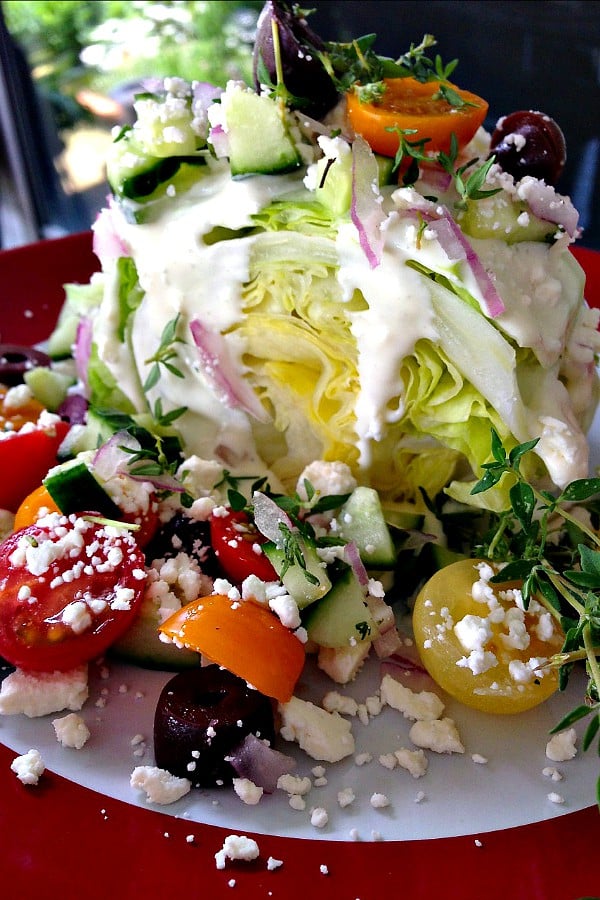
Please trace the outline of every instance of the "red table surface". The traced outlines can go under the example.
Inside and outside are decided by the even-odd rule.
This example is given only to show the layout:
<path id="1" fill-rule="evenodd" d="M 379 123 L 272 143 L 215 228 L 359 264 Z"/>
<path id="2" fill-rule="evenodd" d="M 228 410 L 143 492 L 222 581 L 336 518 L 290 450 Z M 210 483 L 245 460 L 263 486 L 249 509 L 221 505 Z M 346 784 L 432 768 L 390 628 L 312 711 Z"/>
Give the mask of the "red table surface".
<path id="1" fill-rule="evenodd" d="M 0 744 L 0 875 L 6 900 L 39 900 L 40 896 L 70 900 L 102 900 L 240 897 L 253 898 L 369 900 L 393 896 L 416 900 L 575 900 L 600 895 L 598 849 L 600 842 L 600 816 L 596 806 L 527 826 L 488 833 L 424 841 L 380 842 L 338 842 L 282 838 L 252 834 L 250 810 L 246 834 L 257 838 L 261 857 L 253 863 L 228 863 L 224 870 L 217 870 L 214 857 L 228 832 L 221 828 L 199 825 L 107 798 L 47 771 L 36 787 L 23 786 L 9 768 L 15 753 Z M 56 320 L 63 298 L 62 284 L 67 281 L 86 282 L 98 265 L 91 248 L 91 234 L 84 233 L 0 253 L 0 341 L 31 344 L 46 338 Z M 600 306 L 600 254 L 584 248 L 574 251 L 588 275 L 586 296 L 590 304 Z M 268 856 L 284 861 L 276 871 L 266 870 Z"/>

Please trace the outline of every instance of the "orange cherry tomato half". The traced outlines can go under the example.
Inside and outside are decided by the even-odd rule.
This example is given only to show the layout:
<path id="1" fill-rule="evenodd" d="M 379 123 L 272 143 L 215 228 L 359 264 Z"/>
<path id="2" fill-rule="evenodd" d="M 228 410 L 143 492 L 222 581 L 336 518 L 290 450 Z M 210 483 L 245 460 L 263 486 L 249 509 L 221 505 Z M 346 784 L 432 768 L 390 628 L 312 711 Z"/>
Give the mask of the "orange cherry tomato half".
<path id="1" fill-rule="evenodd" d="M 384 79 L 386 89 L 381 99 L 373 103 L 361 102 L 356 92 L 349 92 L 346 96 L 349 121 L 355 132 L 362 135 L 374 152 L 390 157 L 395 156 L 399 146 L 398 132 L 386 130 L 393 127 L 415 132 L 407 136 L 408 141 L 415 142 L 427 139 L 423 152 L 435 154 L 450 151 L 451 134 L 455 134 L 459 147 L 465 146 L 473 137 L 485 118 L 489 105 L 484 99 L 468 91 L 449 85 L 467 105 L 453 108 L 445 99 L 436 96 L 440 88 L 440 82 L 432 81 L 423 83 L 411 78 Z"/>
<path id="2" fill-rule="evenodd" d="M 42 484 L 25 497 L 16 512 L 14 524 L 14 530 L 18 531 L 31 525 L 36 523 L 40 516 L 48 513 L 57 512 L 61 512 L 45 486 Z"/>
<path id="3" fill-rule="evenodd" d="M 186 647 L 201 653 L 217 664 L 243 679 L 262 693 L 281 702 L 289 702 L 305 661 L 305 650 L 300 640 L 267 609 L 249 600 L 237 602 L 222 594 L 214 594 L 191 602 L 168 618 L 160 628 L 161 632 Z"/>

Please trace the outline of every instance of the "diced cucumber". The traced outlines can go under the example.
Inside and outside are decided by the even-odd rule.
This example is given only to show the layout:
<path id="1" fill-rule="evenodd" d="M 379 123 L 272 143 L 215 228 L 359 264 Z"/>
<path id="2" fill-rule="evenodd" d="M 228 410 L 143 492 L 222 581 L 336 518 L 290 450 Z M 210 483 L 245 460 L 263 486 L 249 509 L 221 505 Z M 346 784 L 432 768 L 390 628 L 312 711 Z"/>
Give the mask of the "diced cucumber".
<path id="1" fill-rule="evenodd" d="M 297 563 L 289 566 L 283 575 L 285 560 L 284 551 L 271 542 L 264 543 L 262 547 L 263 551 L 280 577 L 283 585 L 301 610 L 324 596 L 331 588 L 331 583 L 324 564 L 317 554 L 315 545 L 306 539 L 298 538 L 307 568 L 304 568 Z M 312 578 L 307 577 L 307 572 Z"/>
<path id="2" fill-rule="evenodd" d="M 47 353 L 54 360 L 61 360 L 71 357 L 80 319 L 100 304 L 103 294 L 102 280 L 94 277 L 91 282 L 83 285 L 71 283 L 65 285 L 66 298 L 59 315 L 57 323 L 48 340 Z"/>
<path id="3" fill-rule="evenodd" d="M 515 202 L 502 191 L 494 196 L 477 200 L 468 200 L 464 211 L 457 217 L 462 230 L 469 236 L 480 239 L 499 239 L 511 244 L 526 241 L 542 242 L 552 238 L 556 232 L 557 226 L 536 217 L 525 202 Z"/>
<path id="4" fill-rule="evenodd" d="M 366 601 L 364 590 L 351 569 L 347 568 L 341 575 L 326 596 L 317 603 L 310 606 L 306 613 L 303 623 L 307 631 L 309 640 L 316 642 L 320 646 L 332 648 L 345 647 L 364 640 L 371 640 L 377 636 L 378 629 Z"/>
<path id="5" fill-rule="evenodd" d="M 395 161 L 393 158 L 384 156 L 378 154 L 374 154 L 378 166 L 379 174 L 379 186 L 381 187 L 386 185 L 397 184 L 397 177 L 395 173 Z"/>
<path id="6" fill-rule="evenodd" d="M 122 512 L 103 488 L 88 467 L 86 463 L 79 458 L 75 458 L 59 465 L 50 470 L 43 483 L 56 504 L 63 513 L 67 515 L 84 511 L 97 512 L 109 519 L 122 519 Z"/>
<path id="7" fill-rule="evenodd" d="M 55 412 L 64 400 L 68 389 L 74 382 L 73 377 L 56 371 L 48 367 L 36 367 L 25 373 L 24 380 L 37 400 L 51 412 Z"/>
<path id="8" fill-rule="evenodd" d="M 337 518 L 340 535 L 345 540 L 355 542 L 365 566 L 383 569 L 392 568 L 396 561 L 396 553 L 392 537 L 384 517 L 379 496 L 374 489 L 364 486 L 357 486 L 341 508 Z"/>
<path id="9" fill-rule="evenodd" d="M 153 156 L 143 151 L 131 141 L 123 140 L 122 145 L 116 144 L 117 149 L 112 151 L 107 164 L 107 177 L 112 190 L 120 197 L 141 202 L 152 201 L 164 196 L 169 185 L 177 192 L 185 191 L 202 176 L 206 168 L 206 155 L 202 152 L 185 156 Z"/>
<path id="10" fill-rule="evenodd" d="M 319 160 L 317 164 L 317 186 L 315 190 L 315 198 L 329 210 L 334 218 L 339 218 L 347 215 L 350 211 L 352 199 L 352 156 L 349 146 L 340 139 L 339 144 L 339 154 L 335 160 L 324 158 Z"/>
<path id="11" fill-rule="evenodd" d="M 175 671 L 200 665 L 201 659 L 200 654 L 186 648 L 179 648 L 173 643 L 168 643 L 160 640 L 158 631 L 159 619 L 155 609 L 144 603 L 139 614 L 123 636 L 112 645 L 109 652 L 118 658 L 149 669 Z"/>
<path id="12" fill-rule="evenodd" d="M 252 174 L 277 174 L 291 171 L 301 165 L 301 158 L 290 132 L 285 112 L 276 101 L 265 95 L 259 95 L 250 90 L 235 89 L 226 91 L 221 97 L 227 128 L 229 147 L 229 157 L 232 176 L 242 176 Z"/>

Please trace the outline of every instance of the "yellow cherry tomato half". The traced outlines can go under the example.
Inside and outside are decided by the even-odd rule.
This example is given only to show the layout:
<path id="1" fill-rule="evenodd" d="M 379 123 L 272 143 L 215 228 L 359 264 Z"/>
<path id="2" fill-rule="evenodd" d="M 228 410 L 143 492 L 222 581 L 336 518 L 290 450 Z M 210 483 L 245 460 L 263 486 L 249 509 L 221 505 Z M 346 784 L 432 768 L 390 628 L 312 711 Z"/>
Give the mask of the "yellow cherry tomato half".
<path id="1" fill-rule="evenodd" d="M 491 568 L 484 560 L 465 559 L 455 562 L 436 572 L 419 593 L 413 609 L 413 629 L 423 664 L 438 685 L 451 696 L 468 706 L 489 713 L 507 714 L 525 711 L 543 702 L 558 689 L 558 678 L 556 668 L 537 668 L 561 648 L 564 637 L 553 617 L 534 599 L 526 613 L 516 601 L 520 593 L 521 583 L 490 584 L 485 575 Z"/>
<path id="2" fill-rule="evenodd" d="M 410 143 L 427 139 L 424 148 L 425 153 L 449 152 L 451 143 L 451 134 L 455 134 L 459 147 L 465 146 L 473 137 L 485 119 L 489 104 L 477 95 L 452 85 L 448 85 L 461 99 L 464 105 L 453 106 L 439 94 L 441 82 L 433 81 L 423 83 L 413 78 L 402 78 L 384 79 L 386 89 L 381 99 L 375 102 L 362 102 L 353 90 L 346 95 L 348 117 L 353 130 L 364 137 L 375 153 L 394 158 L 399 146 L 399 137 L 396 128 L 413 132 L 405 137 Z"/>
<path id="3" fill-rule="evenodd" d="M 272 612 L 250 600 L 233 601 L 225 595 L 215 594 L 192 601 L 167 619 L 160 627 L 160 631 L 183 646 L 201 653 L 214 662 L 240 677 L 264 694 L 284 703 L 290 699 L 305 662 L 304 645 Z"/>

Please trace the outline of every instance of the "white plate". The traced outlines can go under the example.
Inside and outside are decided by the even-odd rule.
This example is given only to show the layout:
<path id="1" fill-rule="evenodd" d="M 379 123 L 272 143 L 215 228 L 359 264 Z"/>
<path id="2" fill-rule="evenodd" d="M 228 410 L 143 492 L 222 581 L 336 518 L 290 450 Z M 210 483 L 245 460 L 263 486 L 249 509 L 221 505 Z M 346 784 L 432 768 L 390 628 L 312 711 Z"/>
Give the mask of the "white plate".
<path id="1" fill-rule="evenodd" d="M 462 756 L 428 753 L 429 767 L 425 776 L 415 780 L 405 769 L 388 770 L 379 761 L 379 756 L 411 744 L 408 737 L 410 723 L 389 707 L 366 726 L 353 719 L 356 753 L 369 752 L 373 758 L 367 765 L 357 766 L 353 758 L 325 767 L 326 784 L 312 787 L 303 810 L 292 809 L 284 793 L 265 796 L 257 806 L 248 807 L 230 789 L 195 790 L 173 805 L 152 807 L 159 812 L 230 829 L 252 829 L 255 833 L 329 840 L 370 839 L 380 836 L 386 840 L 428 839 L 480 833 L 531 823 L 592 806 L 599 763 L 595 752 L 579 753 L 575 759 L 557 766 L 564 779 L 557 783 L 542 773 L 551 764 L 544 754 L 549 730 L 583 698 L 583 674 L 572 678 L 568 690 L 532 711 L 514 716 L 493 716 L 476 712 L 448 699 L 445 714 L 455 719 L 466 750 Z M 22 716 L 0 716 L 0 741 L 19 754 L 37 748 L 49 769 L 99 793 L 136 805 L 147 806 L 145 796 L 129 786 L 130 773 L 136 765 L 154 765 L 152 745 L 153 719 L 157 697 L 170 675 L 108 661 L 102 666 L 90 666 L 90 698 L 81 713 L 92 734 L 82 751 L 60 747 L 51 722 L 63 713 L 32 720 Z M 327 691 L 336 689 L 361 701 L 376 692 L 380 679 L 379 662 L 372 660 L 351 687 L 337 687 L 310 663 L 297 692 L 301 697 L 319 702 Z M 318 764 L 282 740 L 278 748 L 298 759 L 295 773 L 316 779 L 311 770 Z M 591 428 L 592 470 L 600 463 L 600 413 Z M 311 824 L 311 809 L 322 806 L 328 813 L 328 825 L 318 829 Z M 355 801 L 342 809 L 337 793 L 347 788 L 354 790 Z M 369 800 L 374 793 L 385 794 L 390 804 L 375 810 Z M 559 795 L 563 802 L 551 801 L 550 795 Z M 474 762 L 473 755 L 488 762 Z M 578 725 L 580 738 L 585 722 Z"/>

